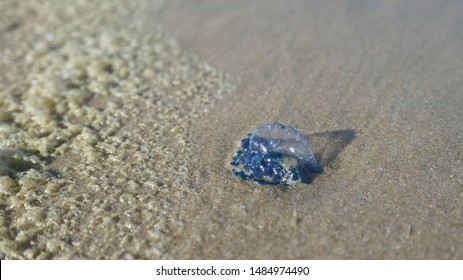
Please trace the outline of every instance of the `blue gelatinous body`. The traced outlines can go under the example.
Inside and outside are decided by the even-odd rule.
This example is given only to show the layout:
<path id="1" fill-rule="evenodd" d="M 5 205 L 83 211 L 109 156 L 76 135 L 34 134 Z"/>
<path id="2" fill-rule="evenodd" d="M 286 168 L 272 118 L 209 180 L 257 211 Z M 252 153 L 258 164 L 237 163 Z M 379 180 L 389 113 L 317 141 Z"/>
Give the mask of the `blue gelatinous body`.
<path id="1" fill-rule="evenodd" d="M 245 179 L 253 180 L 265 184 L 273 184 L 292 185 L 298 181 L 305 183 L 311 183 L 309 175 L 323 173 L 323 168 L 316 161 L 311 150 L 308 139 L 301 133 L 290 126 L 285 126 L 279 123 L 272 123 L 258 127 L 252 134 L 248 134 L 248 138 L 242 140 L 241 148 L 232 159 L 233 172 Z"/>

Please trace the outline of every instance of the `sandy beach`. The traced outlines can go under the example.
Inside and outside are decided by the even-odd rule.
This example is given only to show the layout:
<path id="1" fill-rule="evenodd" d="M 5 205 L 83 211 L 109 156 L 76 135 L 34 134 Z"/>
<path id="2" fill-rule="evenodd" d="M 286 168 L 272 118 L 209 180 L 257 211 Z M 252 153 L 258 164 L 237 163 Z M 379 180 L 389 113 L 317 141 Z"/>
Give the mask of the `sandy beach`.
<path id="1" fill-rule="evenodd" d="M 463 259 L 463 55 L 463 1 L 301 1 L 216 1 L 25 1 L 4 0 L 0 4 L 0 259 Z M 309 184 L 292 187 L 267 186 L 243 180 L 230 171 L 230 161 L 239 141 L 258 126 L 276 121 L 296 128 L 309 138 L 316 158 L 326 170 Z"/>

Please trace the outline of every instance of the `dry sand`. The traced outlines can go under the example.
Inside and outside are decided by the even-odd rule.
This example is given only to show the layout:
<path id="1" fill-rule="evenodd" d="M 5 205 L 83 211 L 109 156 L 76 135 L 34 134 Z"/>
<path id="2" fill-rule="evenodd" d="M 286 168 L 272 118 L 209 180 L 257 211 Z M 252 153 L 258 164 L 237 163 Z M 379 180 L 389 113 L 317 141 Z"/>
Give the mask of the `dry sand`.
<path id="1" fill-rule="evenodd" d="M 141 1 L 128 5 L 126 1 L 39 2 L 9 1 L 0 2 L 0 249 L 0 258 L 322 258 L 463 259 L 463 56 L 462 1 L 331 1 L 195 1 Z M 275 121 L 294 126 L 310 137 L 315 155 L 326 169 L 311 185 L 291 188 L 263 186 L 242 180 L 229 172 L 228 163 L 238 141 L 259 125 Z"/>

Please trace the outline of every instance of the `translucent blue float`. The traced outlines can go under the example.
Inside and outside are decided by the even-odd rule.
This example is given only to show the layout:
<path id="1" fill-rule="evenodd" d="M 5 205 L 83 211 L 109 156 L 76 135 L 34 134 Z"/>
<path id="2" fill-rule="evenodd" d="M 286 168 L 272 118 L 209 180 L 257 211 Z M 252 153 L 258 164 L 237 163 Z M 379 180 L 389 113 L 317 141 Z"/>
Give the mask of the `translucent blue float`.
<path id="1" fill-rule="evenodd" d="M 252 180 L 262 184 L 283 185 L 292 186 L 299 182 L 310 184 L 312 175 L 322 173 L 323 169 L 317 162 L 312 152 L 308 139 L 301 133 L 290 126 L 285 126 L 279 123 L 271 123 L 259 127 L 246 138 L 241 141 L 241 149 L 236 152 L 232 159 L 231 163 L 233 172 L 237 175 L 246 180 Z"/>

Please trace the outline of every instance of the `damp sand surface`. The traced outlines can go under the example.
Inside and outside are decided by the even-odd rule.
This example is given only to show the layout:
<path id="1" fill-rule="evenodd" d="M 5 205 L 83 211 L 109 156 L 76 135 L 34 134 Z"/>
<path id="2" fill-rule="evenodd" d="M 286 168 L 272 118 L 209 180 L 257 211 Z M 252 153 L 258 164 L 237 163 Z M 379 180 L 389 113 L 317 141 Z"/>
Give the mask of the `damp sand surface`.
<path id="1" fill-rule="evenodd" d="M 0 257 L 29 259 L 192 258 L 369 259 L 463 259 L 463 127 L 463 63 L 463 22 L 459 13 L 463 8 L 461 1 L 291 1 L 176 1 L 117 2 L 111 1 L 65 3 L 51 2 L 2 1 L 0 35 L 0 199 Z M 230 172 L 229 161 L 240 140 L 263 123 L 278 122 L 295 127 L 310 138 L 315 156 L 326 170 L 310 184 L 289 188 L 260 185 L 242 180 Z"/>

